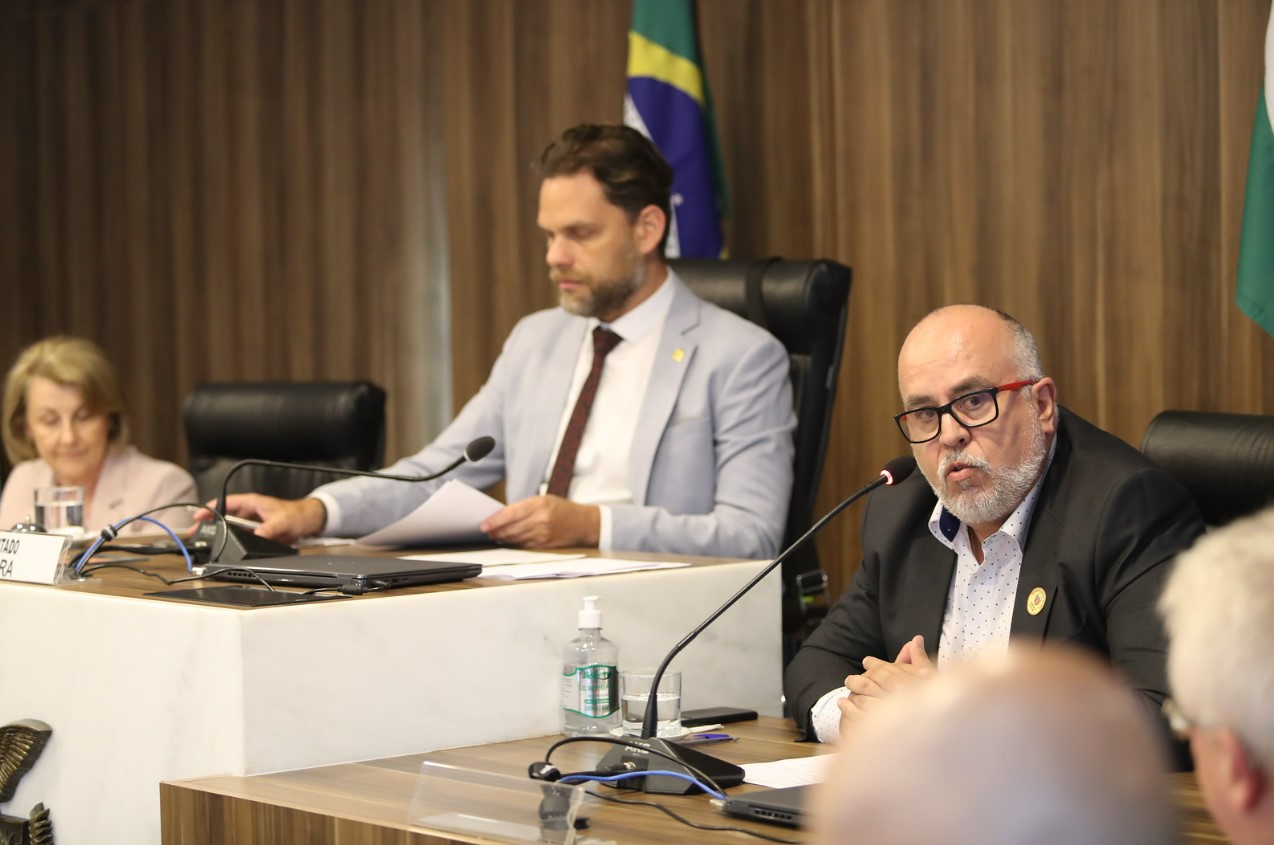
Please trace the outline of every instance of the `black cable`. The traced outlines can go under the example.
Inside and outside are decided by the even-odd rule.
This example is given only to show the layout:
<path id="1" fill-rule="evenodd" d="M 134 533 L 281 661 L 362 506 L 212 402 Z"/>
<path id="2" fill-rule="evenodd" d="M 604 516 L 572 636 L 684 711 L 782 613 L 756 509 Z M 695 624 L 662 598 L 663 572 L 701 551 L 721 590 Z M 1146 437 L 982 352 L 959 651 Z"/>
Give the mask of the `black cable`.
<path id="1" fill-rule="evenodd" d="M 175 546 L 167 546 L 111 543 L 100 546 L 95 554 L 103 552 L 124 552 L 129 554 L 151 556 L 180 553 Z M 187 550 L 194 551 L 198 549 L 188 545 Z"/>
<path id="2" fill-rule="evenodd" d="M 215 569 L 211 569 L 215 564 L 204 565 L 204 574 L 175 580 L 173 583 L 195 580 L 203 580 L 220 573 L 228 571 L 234 571 L 246 573 L 266 587 L 269 591 L 278 592 L 274 586 L 270 583 L 259 573 L 251 569 L 231 564 L 217 566 Z"/>
<path id="3" fill-rule="evenodd" d="M 80 575 L 85 576 L 100 569 L 117 568 L 129 570 L 147 577 L 155 578 L 168 586 L 172 586 L 192 581 L 208 580 L 208 572 L 197 575 L 190 575 L 174 579 L 170 579 L 159 573 L 149 571 L 128 563 L 107 561 L 82 569 Z M 269 590 L 276 592 L 278 591 L 257 573 L 247 570 L 243 570 L 258 580 Z M 227 566 L 222 569 L 228 569 L 237 568 Z"/>
<path id="4" fill-rule="evenodd" d="M 175 502 L 155 507 L 143 512 L 130 517 L 122 521 L 115 526 L 116 532 L 131 523 L 141 518 L 167 509 L 181 507 L 199 510 L 207 510 L 207 506 L 201 503 L 185 502 Z M 220 519 L 224 529 L 225 519 L 224 515 L 213 513 Z"/>
<path id="5" fill-rule="evenodd" d="M 113 568 L 117 568 L 129 570 L 147 577 L 155 578 L 170 586 L 177 582 L 171 581 L 161 574 L 149 571 L 128 563 L 105 562 L 83 568 L 80 573 L 81 576 L 86 577 L 90 574 L 99 570 Z"/>
<path id="6" fill-rule="evenodd" d="M 200 510 L 206 509 L 205 504 L 189 502 L 176 502 L 158 506 L 127 518 L 117 523 L 108 525 L 100 532 L 98 544 L 93 552 L 102 551 L 105 546 L 118 537 L 120 531 L 129 524 L 155 513 L 173 508 L 186 508 Z M 177 551 L 181 552 L 187 559 L 191 559 L 190 548 L 174 530 L 171 535 L 180 547 Z M 228 532 L 224 515 L 213 511 L 214 515 L 221 521 L 223 537 L 222 548 L 225 544 L 225 536 Z M 140 554 L 158 554 L 163 552 L 145 550 L 145 546 L 140 548 L 127 550 Z M 82 567 L 85 562 L 82 558 L 78 566 Z M 76 575 L 83 575 L 83 571 L 77 570 Z"/>
<path id="7" fill-rule="evenodd" d="M 302 591 L 301 595 L 316 595 L 327 592 L 337 595 L 351 595 L 351 594 L 343 592 L 341 587 L 327 586 L 321 586 Z"/>
<path id="8" fill-rule="evenodd" d="M 680 815 L 668 807 L 657 802 L 639 799 L 625 799 L 617 796 L 598 793 L 585 789 L 586 794 L 603 800 L 625 805 L 636 806 L 648 806 L 659 810 L 680 823 L 695 829 L 716 832 L 737 832 L 771 842 L 780 843 L 784 845 L 799 845 L 799 841 L 780 837 L 731 825 L 712 825 L 695 822 Z"/>
<path id="9" fill-rule="evenodd" d="M 699 769 L 686 762 L 656 748 L 646 746 L 633 740 L 620 737 L 592 736 L 581 736 L 579 737 L 567 737 L 552 744 L 545 754 L 544 762 L 548 763 L 554 750 L 566 744 L 577 742 L 600 742 L 618 745 L 634 749 L 661 757 L 689 771 L 703 782 L 713 787 L 720 793 L 724 794 L 725 790 L 715 780 Z M 561 776 L 568 777 L 568 773 Z"/>
<path id="10" fill-rule="evenodd" d="M 210 562 L 219 562 L 222 554 L 228 544 L 229 532 L 229 524 L 224 513 L 214 508 L 213 513 L 218 516 L 221 522 L 221 526 L 220 543 L 215 554 L 210 555 Z"/>

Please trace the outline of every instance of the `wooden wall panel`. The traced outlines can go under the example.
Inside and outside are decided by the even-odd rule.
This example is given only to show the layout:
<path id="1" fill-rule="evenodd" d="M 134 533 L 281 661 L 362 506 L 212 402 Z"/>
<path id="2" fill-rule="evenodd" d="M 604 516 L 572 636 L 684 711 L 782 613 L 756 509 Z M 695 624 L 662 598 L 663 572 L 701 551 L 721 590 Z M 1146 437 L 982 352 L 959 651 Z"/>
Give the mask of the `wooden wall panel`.
<path id="1" fill-rule="evenodd" d="M 539 185 L 531 167 L 543 148 L 566 127 L 583 122 L 617 123 L 622 117 L 630 5 L 622 0 L 544 0 L 528 4 L 516 0 L 440 0 L 442 64 L 447 72 L 443 117 L 448 183 L 447 195 L 453 307 L 454 396 L 457 407 L 473 395 L 484 380 L 514 322 L 531 312 L 555 304 L 543 259 L 543 239 L 535 224 Z"/>
<path id="2" fill-rule="evenodd" d="M 703 34 L 736 207 L 748 220 L 735 222 L 734 254 L 828 255 L 855 267 L 850 339 L 820 505 L 828 508 L 904 447 L 889 418 L 897 403 L 895 355 L 908 327 L 933 306 L 974 300 L 1004 308 L 1032 326 L 1066 404 L 1135 444 L 1152 415 L 1166 407 L 1269 412 L 1274 373 L 1274 343 L 1233 306 L 1233 275 L 1247 154 L 1268 5 L 1260 2 L 896 2 L 804 3 L 767 18 L 775 4 L 738 5 L 722 1 L 702 3 L 706 21 L 732 34 L 719 40 Z M 848 516 L 819 541 L 839 587 L 857 565 L 857 518 Z M 793 39 L 831 64 L 792 71 Z M 830 135 L 832 152 L 811 175 L 801 172 Z M 782 141 L 754 138 L 790 122 L 802 128 Z M 781 221 L 750 213 L 752 203 L 791 210 Z M 787 91 L 784 107 L 741 112 Z M 830 106 L 812 107 L 821 86 L 831 88 Z M 738 36 L 762 19 L 760 41 Z"/>
<path id="3" fill-rule="evenodd" d="M 389 451 L 417 449 L 450 417 L 449 309 L 439 102 L 442 87 L 433 4 L 336 0 L 116 2 L 90 4 L 30 2 L 1 16 L 6 73 L 0 87 L 8 125 L 23 128 L 4 150 L 3 178 L 14 188 L 0 195 L 1 268 L 20 309 L 0 339 L 0 358 L 8 362 L 25 344 L 55 331 L 82 334 L 100 342 L 127 377 L 137 440 L 145 451 L 182 461 L 183 441 L 177 410 L 189 389 L 202 380 L 372 379 L 390 391 Z"/>
<path id="4" fill-rule="evenodd" d="M 514 320 L 551 302 L 535 220 L 537 185 L 529 166 L 546 142 L 568 124 L 619 119 L 631 0 L 286 0 L 140 0 L 87 3 L 26 1 L 0 22 L 0 115 L 22 130 L 0 141 L 0 194 L 0 269 L 14 308 L 0 313 L 0 356 L 51 330 L 96 335 L 135 375 L 140 442 L 160 455 L 180 452 L 168 410 L 198 378 L 373 376 L 391 390 L 391 451 L 416 448 L 444 415 L 425 382 L 463 402 L 480 386 Z M 732 199 L 731 254 L 834 258 L 854 267 L 850 333 L 820 504 L 828 508 L 905 448 L 890 419 L 897 403 L 895 354 L 908 328 L 933 306 L 972 300 L 1008 309 L 1033 328 L 1066 404 L 1135 444 L 1152 415 L 1165 407 L 1274 412 L 1274 343 L 1233 306 L 1235 256 L 1269 0 L 700 0 L 701 33 Z M 819 541 L 838 588 L 857 565 L 857 515 L 845 515 Z"/>

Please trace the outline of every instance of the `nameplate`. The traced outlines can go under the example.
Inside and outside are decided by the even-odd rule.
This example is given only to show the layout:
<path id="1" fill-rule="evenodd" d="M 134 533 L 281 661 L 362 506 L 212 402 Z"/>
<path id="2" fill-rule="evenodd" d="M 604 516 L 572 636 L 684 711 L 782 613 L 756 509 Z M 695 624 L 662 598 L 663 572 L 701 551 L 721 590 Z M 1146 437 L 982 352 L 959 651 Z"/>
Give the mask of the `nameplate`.
<path id="1" fill-rule="evenodd" d="M 8 532 L 0 532 L 0 581 L 17 581 L 52 585 L 57 583 L 62 556 L 69 542 L 67 537 L 45 534 Z"/>

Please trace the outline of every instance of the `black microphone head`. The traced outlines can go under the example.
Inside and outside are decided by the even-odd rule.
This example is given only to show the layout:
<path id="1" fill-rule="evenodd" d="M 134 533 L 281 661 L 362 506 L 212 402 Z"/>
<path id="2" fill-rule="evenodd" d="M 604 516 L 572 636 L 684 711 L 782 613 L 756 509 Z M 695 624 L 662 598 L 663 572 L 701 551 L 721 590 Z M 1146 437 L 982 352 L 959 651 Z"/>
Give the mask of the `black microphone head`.
<path id="1" fill-rule="evenodd" d="M 467 461 L 471 462 L 475 462 L 487 456 L 495 448 L 495 438 L 488 436 L 482 436 L 471 441 L 466 447 L 464 451 L 464 456 Z"/>
<path id="2" fill-rule="evenodd" d="M 880 475 L 887 479 L 885 483 L 889 486 L 895 485 L 906 479 L 917 467 L 914 457 L 910 456 L 900 456 L 888 462 L 882 470 Z"/>

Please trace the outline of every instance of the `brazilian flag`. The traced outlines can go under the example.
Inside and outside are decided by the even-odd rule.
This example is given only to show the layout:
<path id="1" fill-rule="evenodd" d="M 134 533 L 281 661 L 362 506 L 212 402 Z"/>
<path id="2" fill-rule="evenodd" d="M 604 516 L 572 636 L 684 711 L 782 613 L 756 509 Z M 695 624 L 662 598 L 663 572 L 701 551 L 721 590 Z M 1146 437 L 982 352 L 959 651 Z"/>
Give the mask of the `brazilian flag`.
<path id="1" fill-rule="evenodd" d="M 640 131 L 652 140 L 675 172 L 672 190 L 673 219 L 667 245 L 667 256 L 717 258 L 725 255 L 721 221 L 726 217 L 727 205 L 724 181 L 709 92 L 698 48 L 693 0 L 634 0 L 632 28 L 629 33 L 628 79 L 624 110 L 624 123 Z"/>

